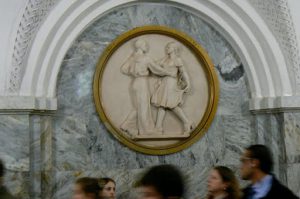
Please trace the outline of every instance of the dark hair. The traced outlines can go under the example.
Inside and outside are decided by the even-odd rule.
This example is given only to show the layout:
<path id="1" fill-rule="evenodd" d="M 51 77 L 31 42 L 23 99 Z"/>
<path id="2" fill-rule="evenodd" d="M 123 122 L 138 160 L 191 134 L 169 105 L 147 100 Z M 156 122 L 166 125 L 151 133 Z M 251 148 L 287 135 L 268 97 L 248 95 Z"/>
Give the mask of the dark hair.
<path id="1" fill-rule="evenodd" d="M 228 186 L 225 191 L 227 192 L 228 196 L 228 198 L 233 199 L 237 199 L 241 198 L 241 194 L 238 181 L 234 174 L 232 170 L 227 167 L 223 166 L 217 166 L 213 168 L 213 169 L 217 171 L 221 177 L 223 182 L 228 183 Z"/>
<path id="2" fill-rule="evenodd" d="M 0 177 L 3 177 L 4 175 L 4 170 L 5 170 L 3 162 L 0 160 Z"/>
<path id="3" fill-rule="evenodd" d="M 140 187 L 141 186 L 151 186 L 155 188 L 157 192 L 161 194 L 164 197 L 182 197 L 184 193 L 184 181 L 181 173 L 175 166 L 169 165 L 159 165 L 151 168 L 147 171 L 141 179 L 137 182 L 136 186 Z"/>
<path id="4" fill-rule="evenodd" d="M 259 160 L 259 165 L 261 170 L 266 173 L 269 174 L 270 174 L 273 168 L 273 162 L 271 153 L 268 148 L 264 145 L 259 145 L 260 144 L 256 145 L 252 145 L 245 149 L 248 150 L 250 152 L 250 156 L 251 158 Z"/>
<path id="5" fill-rule="evenodd" d="M 98 182 L 100 189 L 100 191 L 102 191 L 107 183 L 110 182 L 112 182 L 116 185 L 115 181 L 113 179 L 106 177 L 102 178 L 99 178 Z"/>
<path id="6" fill-rule="evenodd" d="M 83 177 L 81 178 L 80 178 L 76 180 L 76 184 L 79 184 L 84 193 L 88 194 L 92 194 L 96 197 L 94 198 L 97 199 L 99 198 L 98 194 L 99 195 L 100 188 L 98 184 L 98 180 L 95 178 L 87 177 Z"/>

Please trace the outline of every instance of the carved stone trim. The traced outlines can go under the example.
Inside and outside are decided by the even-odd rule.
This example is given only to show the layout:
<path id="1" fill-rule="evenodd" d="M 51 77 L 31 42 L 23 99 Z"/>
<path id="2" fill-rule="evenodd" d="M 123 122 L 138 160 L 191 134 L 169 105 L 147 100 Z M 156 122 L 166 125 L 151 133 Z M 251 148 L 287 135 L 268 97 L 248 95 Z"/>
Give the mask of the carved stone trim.
<path id="1" fill-rule="evenodd" d="M 274 34 L 280 45 L 286 60 L 288 66 L 291 66 L 290 70 L 290 74 L 295 77 L 295 89 L 298 94 L 300 91 L 300 65 L 299 48 L 295 29 L 287 0 L 263 0 L 265 1 L 257 0 L 249 0 L 259 13 L 265 21 Z"/>
<path id="2" fill-rule="evenodd" d="M 277 97 L 257 98 L 253 98 L 249 100 L 249 110 L 253 112 L 282 112 L 292 110 L 300 110 L 300 96 L 282 96 L 281 97 Z M 271 109 L 270 108 L 270 107 L 275 107 Z"/>
<path id="3" fill-rule="evenodd" d="M 31 111 L 36 110 L 57 110 L 57 99 L 55 98 L 35 97 L 29 96 L 0 96 L 0 114 L 1 112 L 18 111 L 16 112 L 27 110 Z"/>
<path id="4" fill-rule="evenodd" d="M 24 63 L 28 54 L 28 50 L 30 47 L 33 39 L 40 25 L 45 18 L 48 13 L 58 0 L 28 0 L 27 4 L 24 10 L 24 12 L 18 26 L 17 34 L 15 39 L 15 43 L 13 49 L 12 61 L 11 65 L 9 81 L 8 86 L 8 90 L 10 94 L 16 93 L 19 91 L 24 71 L 23 68 Z"/>

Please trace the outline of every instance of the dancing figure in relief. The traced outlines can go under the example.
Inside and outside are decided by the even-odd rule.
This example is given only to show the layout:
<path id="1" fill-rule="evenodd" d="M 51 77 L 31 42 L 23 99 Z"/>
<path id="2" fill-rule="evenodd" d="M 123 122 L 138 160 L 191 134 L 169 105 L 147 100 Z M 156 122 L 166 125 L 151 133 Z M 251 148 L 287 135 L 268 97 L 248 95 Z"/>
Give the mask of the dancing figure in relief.
<path id="1" fill-rule="evenodd" d="M 166 110 L 170 110 L 175 113 L 178 117 L 183 123 L 184 129 L 184 133 L 190 132 L 193 128 L 193 122 L 189 120 L 181 107 L 183 103 L 183 95 L 189 91 L 190 87 L 190 80 L 187 72 L 185 68 L 182 60 L 179 55 L 179 45 L 175 42 L 169 42 L 165 48 L 166 56 L 160 60 L 158 64 L 166 71 L 170 74 L 160 78 L 158 86 L 151 97 L 151 102 L 158 110 L 155 127 L 158 131 L 163 132 L 163 122 L 166 114 Z"/>
<path id="2" fill-rule="evenodd" d="M 132 81 L 130 85 L 130 91 L 132 101 L 134 106 L 120 127 L 122 130 L 128 133 L 132 136 L 141 135 L 151 135 L 159 133 L 155 127 L 155 126 L 151 112 L 151 107 L 150 100 L 151 96 L 149 88 L 149 78 L 150 74 L 154 74 L 160 76 L 171 75 L 169 73 L 157 64 L 154 61 L 147 53 L 149 49 L 148 45 L 146 41 L 141 39 L 137 39 L 134 44 L 134 51 L 121 67 L 121 71 L 122 73 L 132 77 Z"/>

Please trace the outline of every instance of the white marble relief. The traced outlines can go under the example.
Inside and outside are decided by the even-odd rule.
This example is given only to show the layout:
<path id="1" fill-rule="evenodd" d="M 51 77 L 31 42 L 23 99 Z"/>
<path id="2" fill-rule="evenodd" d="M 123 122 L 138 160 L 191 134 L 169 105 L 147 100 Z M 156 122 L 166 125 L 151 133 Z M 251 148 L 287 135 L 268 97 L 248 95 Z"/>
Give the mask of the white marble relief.
<path id="1" fill-rule="evenodd" d="M 133 104 L 133 108 L 125 119 L 120 128 L 124 131 L 131 134 L 131 136 L 139 138 L 172 138 L 172 135 L 163 136 L 164 134 L 163 122 L 165 117 L 166 111 L 169 110 L 174 113 L 182 121 L 184 128 L 183 137 L 188 137 L 190 132 L 193 128 L 193 123 L 189 120 L 181 107 L 184 102 L 183 96 L 190 88 L 190 81 L 187 72 L 179 54 L 179 44 L 172 41 L 166 44 L 165 49 L 166 56 L 155 61 L 147 55 L 149 46 L 145 40 L 137 39 L 134 43 L 134 51 L 121 67 L 121 72 L 132 77 L 132 81 L 130 85 L 131 96 Z M 152 74 L 158 78 L 152 94 L 150 93 L 149 86 L 149 76 Z M 158 108 L 156 122 L 154 122 L 151 111 L 151 106 Z"/>
<path id="2" fill-rule="evenodd" d="M 99 87 L 101 95 L 101 102 L 104 111 L 110 123 L 127 137 L 143 143 L 148 146 L 164 146 L 176 143 L 181 139 L 189 138 L 195 127 L 200 123 L 206 111 L 210 97 L 209 84 L 204 67 L 191 49 L 176 39 L 166 35 L 155 33 L 142 35 L 128 40 L 112 53 L 104 68 L 101 82 Z M 154 143 L 151 139 L 160 140 Z M 167 140 L 171 142 L 166 143 Z"/>

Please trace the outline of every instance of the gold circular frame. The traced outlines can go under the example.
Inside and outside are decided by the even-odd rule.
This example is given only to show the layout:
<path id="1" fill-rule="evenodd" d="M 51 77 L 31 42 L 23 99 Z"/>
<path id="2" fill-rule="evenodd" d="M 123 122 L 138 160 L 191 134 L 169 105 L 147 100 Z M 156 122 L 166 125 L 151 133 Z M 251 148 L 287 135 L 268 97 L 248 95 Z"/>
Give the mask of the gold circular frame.
<path id="1" fill-rule="evenodd" d="M 211 60 L 206 52 L 195 40 L 183 33 L 167 27 L 161 26 L 145 26 L 141 27 L 135 28 L 117 37 L 105 50 L 98 62 L 94 76 L 93 89 L 95 105 L 100 118 L 108 130 L 113 134 L 115 138 L 128 147 L 142 153 L 154 155 L 162 155 L 174 153 L 182 150 L 190 146 L 202 137 L 209 127 L 215 115 L 217 108 L 219 96 L 219 87 L 217 77 Z M 175 144 L 159 147 L 151 147 L 139 144 L 124 135 L 109 119 L 104 111 L 101 93 L 101 82 L 104 70 L 108 61 L 114 52 L 122 45 L 126 42 L 136 37 L 148 34 L 159 34 L 173 38 L 181 42 L 194 53 L 195 56 L 203 66 L 208 83 L 208 95 L 209 97 L 205 112 L 198 125 L 191 133 L 189 137 Z"/>

